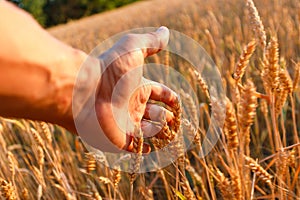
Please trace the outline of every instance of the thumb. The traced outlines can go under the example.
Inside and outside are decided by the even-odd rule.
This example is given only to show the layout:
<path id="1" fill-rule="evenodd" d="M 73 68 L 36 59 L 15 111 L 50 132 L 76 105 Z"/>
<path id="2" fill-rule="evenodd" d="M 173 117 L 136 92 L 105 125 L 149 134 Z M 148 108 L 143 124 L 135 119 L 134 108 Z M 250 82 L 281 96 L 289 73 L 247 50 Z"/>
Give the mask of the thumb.
<path id="1" fill-rule="evenodd" d="M 169 36 L 170 34 L 168 28 L 162 26 L 154 32 L 143 34 L 140 35 L 140 39 L 143 43 L 141 49 L 144 55 L 144 59 L 145 58 L 159 52 L 161 50 L 167 46 L 169 40 Z"/>

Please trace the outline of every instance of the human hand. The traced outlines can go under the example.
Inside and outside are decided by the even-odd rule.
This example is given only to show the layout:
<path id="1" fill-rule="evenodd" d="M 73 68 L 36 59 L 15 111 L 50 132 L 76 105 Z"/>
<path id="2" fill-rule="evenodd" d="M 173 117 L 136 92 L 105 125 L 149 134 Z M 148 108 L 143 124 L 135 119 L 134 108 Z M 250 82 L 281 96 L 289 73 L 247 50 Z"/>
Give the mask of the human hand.
<path id="1" fill-rule="evenodd" d="M 169 37 L 169 32 L 167 28 L 161 27 L 155 32 L 144 34 L 130 34 L 123 37 L 110 49 L 101 55 L 100 58 L 104 71 L 101 78 L 96 95 L 96 103 L 95 105 L 97 117 L 102 130 L 105 135 L 117 148 L 132 151 L 132 135 L 135 127 L 141 127 L 145 137 L 150 136 L 159 131 L 150 123 L 142 119 L 147 119 L 157 121 L 161 121 L 163 117 L 168 123 L 172 123 L 173 114 L 168 110 L 156 104 L 147 103 L 149 99 L 162 102 L 172 107 L 177 101 L 177 94 L 167 87 L 161 84 L 152 82 L 143 78 L 143 71 L 142 67 L 145 58 L 158 52 L 167 45 Z M 146 153 L 150 151 L 150 146 L 144 143 L 143 151 Z M 104 149 L 110 149 L 106 143 Z"/>

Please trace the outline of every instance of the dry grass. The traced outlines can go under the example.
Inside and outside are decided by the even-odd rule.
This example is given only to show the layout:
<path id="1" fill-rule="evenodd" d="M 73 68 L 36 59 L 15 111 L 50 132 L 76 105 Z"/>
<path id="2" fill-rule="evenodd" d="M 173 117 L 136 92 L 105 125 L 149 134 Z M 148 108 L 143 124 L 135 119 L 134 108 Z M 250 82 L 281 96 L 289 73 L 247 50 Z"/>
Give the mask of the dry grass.
<path id="1" fill-rule="evenodd" d="M 298 0 L 270 1 L 235 0 L 231 1 L 215 0 L 210 1 L 194 0 L 187 1 L 171 0 L 167 3 L 157 0 L 140 2 L 134 5 L 55 28 L 50 30 L 54 35 L 76 47 L 89 51 L 104 38 L 112 34 L 135 27 L 155 26 L 164 25 L 182 32 L 199 42 L 209 53 L 219 68 L 226 94 L 226 112 L 221 114 L 220 104 L 210 97 L 210 92 L 201 74 L 195 73 L 190 65 L 171 53 L 162 52 L 155 56 L 148 58 L 146 62 L 155 62 L 172 66 L 189 80 L 191 87 L 195 90 L 200 102 L 195 103 L 190 95 L 175 85 L 174 89 L 186 104 L 179 102 L 177 106 L 171 110 L 177 119 L 171 127 L 165 124 L 160 136 L 152 138 L 153 148 L 161 148 L 170 143 L 169 152 L 179 157 L 174 163 L 156 172 L 137 174 L 142 158 L 142 133 L 137 131 L 134 143 L 136 154 L 132 163 L 130 175 L 116 169 L 112 170 L 99 163 L 94 155 L 86 153 L 81 141 L 63 129 L 43 122 L 38 122 L 0 118 L 0 188 L 2 199 L 161 199 L 300 199 L 300 171 L 299 122 L 300 98 L 298 89 L 300 69 L 300 17 Z M 201 140 L 206 136 L 211 114 L 219 124 L 220 139 L 207 157 L 201 158 Z M 194 144 L 188 152 L 183 152 L 184 142 L 188 137 L 194 138 Z M 162 81 L 172 81 L 171 76 Z M 221 123 L 223 115 L 226 122 Z M 254 48 L 257 42 L 260 48 Z M 199 120 L 196 112 L 200 113 Z M 183 136 L 182 130 L 186 131 Z"/>

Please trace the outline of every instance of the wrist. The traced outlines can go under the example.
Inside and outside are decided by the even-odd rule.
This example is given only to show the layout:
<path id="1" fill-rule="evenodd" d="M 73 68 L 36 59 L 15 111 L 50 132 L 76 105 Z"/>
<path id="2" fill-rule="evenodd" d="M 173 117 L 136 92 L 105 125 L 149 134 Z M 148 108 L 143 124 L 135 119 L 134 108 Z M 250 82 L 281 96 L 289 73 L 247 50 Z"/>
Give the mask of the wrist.
<path id="1" fill-rule="evenodd" d="M 57 88 L 55 100 L 57 107 L 57 119 L 60 121 L 54 122 L 66 128 L 77 135 L 75 124 L 75 118 L 82 112 L 86 112 L 86 104 L 93 105 L 95 104 L 90 101 L 97 88 L 99 78 L 101 74 L 101 67 L 100 63 L 98 59 L 90 56 L 78 50 L 73 50 L 69 57 L 65 62 L 64 66 L 69 66 L 72 68 L 67 71 L 61 72 L 61 70 L 58 70 L 58 79 L 56 83 Z M 59 119 L 61 115 L 62 119 Z M 61 69 L 65 69 L 64 67 Z"/>
<path id="2" fill-rule="evenodd" d="M 59 64 L 56 65 L 53 72 L 53 77 L 55 77 L 55 81 L 53 83 L 53 88 L 52 92 L 53 100 L 52 104 L 54 105 L 49 107 L 53 113 L 53 119 L 49 119 L 47 120 L 67 128 L 71 132 L 75 133 L 75 128 L 72 111 L 72 96 L 78 72 L 80 67 L 87 57 L 85 53 L 75 49 L 71 49 L 66 55 L 62 57 Z M 53 109 L 50 108 L 53 107 Z"/>

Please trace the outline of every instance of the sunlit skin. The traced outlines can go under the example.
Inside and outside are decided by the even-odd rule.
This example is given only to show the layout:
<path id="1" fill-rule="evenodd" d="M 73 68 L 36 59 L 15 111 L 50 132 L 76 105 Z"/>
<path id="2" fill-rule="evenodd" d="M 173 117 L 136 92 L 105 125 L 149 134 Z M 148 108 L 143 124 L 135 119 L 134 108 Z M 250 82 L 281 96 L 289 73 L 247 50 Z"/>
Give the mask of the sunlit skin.
<path id="1" fill-rule="evenodd" d="M 61 125 L 76 134 L 72 110 L 72 93 L 79 68 L 86 59 L 88 55 L 61 42 L 50 35 L 28 14 L 6 1 L 0 1 L 0 15 L 2 19 L 10 19 L 0 21 L 0 28 L 1 32 L 0 43 L 0 115 L 4 117 L 14 117 L 45 121 Z M 103 64 L 98 66 L 104 71 L 98 86 L 95 106 L 99 122 L 105 134 L 114 145 L 120 149 L 132 150 L 132 138 L 128 135 L 123 134 L 116 125 L 111 108 L 111 99 L 113 88 L 122 75 L 144 63 L 144 58 L 155 54 L 167 45 L 169 37 L 169 32 L 167 28 L 163 27 L 154 33 L 129 35 L 125 36 L 110 49 L 103 53 L 100 58 L 105 63 L 106 56 L 117 55 L 118 59 L 109 65 L 105 71 Z M 145 119 L 160 120 L 159 117 L 165 114 L 166 119 L 170 124 L 173 116 L 171 112 L 159 106 L 148 103 L 149 98 L 172 106 L 177 100 L 176 94 L 164 85 L 158 84 L 141 87 L 132 94 L 128 92 L 130 87 L 135 87 L 143 80 L 142 71 L 125 80 L 121 93 L 116 100 L 121 108 L 124 104 L 123 99 L 130 99 L 130 103 L 128 108 L 131 119 L 135 125 L 144 129 L 147 137 L 147 131 L 151 125 Z M 127 49 L 136 49 L 123 55 L 118 55 L 118 53 Z M 149 152 L 150 148 L 146 144 L 143 152 Z M 96 57 L 93 63 L 99 63 Z"/>

